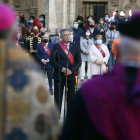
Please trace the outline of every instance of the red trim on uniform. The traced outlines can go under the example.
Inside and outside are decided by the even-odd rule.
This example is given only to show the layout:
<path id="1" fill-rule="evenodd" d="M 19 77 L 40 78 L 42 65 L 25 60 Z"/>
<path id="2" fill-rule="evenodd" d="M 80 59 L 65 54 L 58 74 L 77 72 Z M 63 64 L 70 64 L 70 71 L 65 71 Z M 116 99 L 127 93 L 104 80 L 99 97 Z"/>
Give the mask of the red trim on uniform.
<path id="1" fill-rule="evenodd" d="M 46 46 L 46 45 L 43 41 L 41 44 L 45 51 L 49 56 L 51 56 L 51 52 L 47 46 L 47 52 L 45 48 Z"/>

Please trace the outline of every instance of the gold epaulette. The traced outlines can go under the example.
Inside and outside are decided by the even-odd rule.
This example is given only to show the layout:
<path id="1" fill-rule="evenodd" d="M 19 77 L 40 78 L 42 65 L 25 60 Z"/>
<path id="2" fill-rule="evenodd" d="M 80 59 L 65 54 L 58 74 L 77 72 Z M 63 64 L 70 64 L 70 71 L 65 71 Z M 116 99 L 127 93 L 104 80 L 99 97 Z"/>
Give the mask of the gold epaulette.
<path id="1" fill-rule="evenodd" d="M 28 40 L 29 40 L 31 36 L 29 36 L 25 39 Z"/>
<path id="2" fill-rule="evenodd" d="M 30 53 L 37 52 L 37 50 L 29 50 Z"/>

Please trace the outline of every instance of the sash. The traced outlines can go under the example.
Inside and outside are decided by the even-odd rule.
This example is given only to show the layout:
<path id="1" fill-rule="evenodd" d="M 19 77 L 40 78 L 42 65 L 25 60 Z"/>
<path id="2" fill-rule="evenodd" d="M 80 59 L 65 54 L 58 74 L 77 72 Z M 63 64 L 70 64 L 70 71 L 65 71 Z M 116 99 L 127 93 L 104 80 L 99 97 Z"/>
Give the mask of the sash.
<path id="1" fill-rule="evenodd" d="M 46 47 L 45 49 L 46 45 L 43 41 L 41 44 L 43 47 L 46 53 L 50 56 L 51 56 L 51 52 L 47 46 L 47 50 Z"/>
<path id="2" fill-rule="evenodd" d="M 69 54 L 68 51 L 68 50 L 66 46 L 63 42 L 64 41 L 60 41 L 59 44 L 61 48 L 64 52 L 67 56 L 68 54 L 68 58 L 73 66 L 75 63 L 74 57 L 73 56 L 69 50 Z"/>
<path id="3" fill-rule="evenodd" d="M 105 54 L 103 50 L 96 44 L 95 45 L 98 50 L 99 50 L 103 57 L 104 59 L 105 55 Z"/>

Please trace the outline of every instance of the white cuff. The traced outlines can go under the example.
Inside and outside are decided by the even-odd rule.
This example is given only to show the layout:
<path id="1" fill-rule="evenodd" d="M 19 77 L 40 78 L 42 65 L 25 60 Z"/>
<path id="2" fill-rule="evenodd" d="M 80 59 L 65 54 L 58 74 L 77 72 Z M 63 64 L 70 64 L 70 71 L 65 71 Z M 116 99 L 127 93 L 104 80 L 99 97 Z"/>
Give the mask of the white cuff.
<path id="1" fill-rule="evenodd" d="M 44 59 L 41 60 L 41 61 L 42 62 Z"/>

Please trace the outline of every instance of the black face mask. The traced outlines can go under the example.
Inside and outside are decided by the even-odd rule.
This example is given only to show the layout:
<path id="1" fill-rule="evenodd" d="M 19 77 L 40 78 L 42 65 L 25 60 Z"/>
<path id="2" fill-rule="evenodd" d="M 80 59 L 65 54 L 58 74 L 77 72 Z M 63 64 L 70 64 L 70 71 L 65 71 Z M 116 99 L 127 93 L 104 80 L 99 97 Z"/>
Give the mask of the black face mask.
<path id="1" fill-rule="evenodd" d="M 44 39 L 44 43 L 47 43 L 48 41 L 48 39 Z"/>
<path id="2" fill-rule="evenodd" d="M 24 22 L 24 17 L 20 17 L 22 22 L 23 20 Z"/>
<path id="3" fill-rule="evenodd" d="M 32 32 L 28 32 L 28 35 L 32 34 L 30 33 Z"/>
<path id="4" fill-rule="evenodd" d="M 108 29 L 112 30 L 116 29 L 112 26 Z"/>
<path id="5" fill-rule="evenodd" d="M 88 25 L 92 28 L 96 26 L 94 25 Z"/>
<path id="6" fill-rule="evenodd" d="M 46 33 L 43 32 L 41 32 L 41 36 L 42 36 Z"/>
<path id="7" fill-rule="evenodd" d="M 100 32 L 99 34 L 104 35 L 105 33 L 104 32 Z"/>

